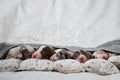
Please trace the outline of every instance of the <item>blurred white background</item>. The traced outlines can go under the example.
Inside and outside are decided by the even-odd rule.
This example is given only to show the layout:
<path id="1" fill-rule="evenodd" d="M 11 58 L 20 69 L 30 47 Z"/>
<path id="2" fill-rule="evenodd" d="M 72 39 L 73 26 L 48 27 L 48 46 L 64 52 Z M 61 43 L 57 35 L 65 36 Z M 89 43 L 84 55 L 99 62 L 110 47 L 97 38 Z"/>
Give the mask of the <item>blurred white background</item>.
<path id="1" fill-rule="evenodd" d="M 0 0 L 0 42 L 19 43 L 35 43 L 50 44 L 55 45 L 68 46 L 73 45 L 71 46 L 90 47 L 94 47 L 102 43 L 113 40 L 118 39 L 120 39 L 120 0 Z"/>

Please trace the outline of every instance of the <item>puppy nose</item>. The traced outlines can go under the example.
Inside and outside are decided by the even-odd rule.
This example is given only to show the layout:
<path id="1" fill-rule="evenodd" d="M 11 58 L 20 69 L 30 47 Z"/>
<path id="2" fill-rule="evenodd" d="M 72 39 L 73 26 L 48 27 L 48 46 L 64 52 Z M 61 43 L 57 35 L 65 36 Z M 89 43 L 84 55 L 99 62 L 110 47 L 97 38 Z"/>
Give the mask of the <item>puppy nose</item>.
<path id="1" fill-rule="evenodd" d="M 82 57 L 78 58 L 82 61 L 85 59 Z"/>
<path id="2" fill-rule="evenodd" d="M 78 57 L 77 60 L 78 61 L 82 63 L 84 63 L 85 62 L 83 57 Z"/>
<path id="3" fill-rule="evenodd" d="M 80 60 L 81 63 L 84 63 L 85 61 L 83 57 L 81 57 Z"/>
<path id="4" fill-rule="evenodd" d="M 32 58 L 37 58 L 37 55 L 32 55 Z"/>
<path id="5" fill-rule="evenodd" d="M 53 58 L 50 60 L 55 61 L 57 61 Z"/>
<path id="6" fill-rule="evenodd" d="M 103 56 L 103 59 L 108 60 L 108 57 L 107 56 Z"/>
<path id="7" fill-rule="evenodd" d="M 57 60 L 53 57 L 50 57 L 50 60 L 55 61 Z"/>

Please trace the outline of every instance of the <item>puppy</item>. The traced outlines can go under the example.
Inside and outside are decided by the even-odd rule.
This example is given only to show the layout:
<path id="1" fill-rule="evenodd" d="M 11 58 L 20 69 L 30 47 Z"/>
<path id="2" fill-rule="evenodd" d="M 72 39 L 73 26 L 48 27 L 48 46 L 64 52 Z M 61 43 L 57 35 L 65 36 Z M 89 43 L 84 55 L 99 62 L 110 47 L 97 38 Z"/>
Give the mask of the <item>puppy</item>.
<path id="1" fill-rule="evenodd" d="M 50 59 L 50 58 L 55 52 L 54 53 L 55 49 L 54 48 L 46 46 L 39 46 L 41 47 L 32 54 L 32 58 L 41 59 Z"/>
<path id="2" fill-rule="evenodd" d="M 118 54 L 115 54 L 115 53 L 103 50 L 96 50 L 93 54 L 94 58 L 103 59 L 108 60 L 108 58 L 112 56 L 116 56 Z"/>
<path id="3" fill-rule="evenodd" d="M 23 45 L 10 49 L 8 53 L 7 54 L 6 59 L 13 58 L 24 60 L 30 58 L 31 58 L 33 52 L 35 51 L 34 48 L 29 45 Z"/>
<path id="4" fill-rule="evenodd" d="M 70 51 L 68 51 L 64 49 L 57 49 L 55 50 L 55 54 L 53 54 L 50 58 L 50 60 L 54 61 L 64 59 L 71 59 L 74 53 Z"/>
<path id="5" fill-rule="evenodd" d="M 73 59 L 74 59 L 80 62 L 81 63 L 83 63 L 92 58 L 93 58 L 92 54 L 89 52 L 82 50 L 74 52 Z"/>

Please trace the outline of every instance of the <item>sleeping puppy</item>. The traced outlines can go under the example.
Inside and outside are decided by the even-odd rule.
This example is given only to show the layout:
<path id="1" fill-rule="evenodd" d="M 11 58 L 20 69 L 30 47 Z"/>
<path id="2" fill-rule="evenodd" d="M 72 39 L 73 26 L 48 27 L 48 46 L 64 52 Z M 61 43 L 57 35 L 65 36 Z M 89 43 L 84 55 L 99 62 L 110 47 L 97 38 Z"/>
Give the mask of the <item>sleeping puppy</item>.
<path id="1" fill-rule="evenodd" d="M 53 54 L 50 58 L 50 60 L 54 61 L 64 59 L 71 59 L 74 53 L 65 49 L 57 49 L 55 50 L 55 54 Z"/>
<path id="2" fill-rule="evenodd" d="M 41 59 L 50 59 L 50 58 L 55 52 L 54 53 L 55 49 L 54 48 L 46 46 L 39 46 L 41 47 L 32 54 L 32 58 Z"/>
<path id="3" fill-rule="evenodd" d="M 73 59 L 74 59 L 80 62 L 81 63 L 83 63 L 88 60 L 92 58 L 93 58 L 93 57 L 91 53 L 83 50 L 78 51 L 74 52 Z"/>
<path id="4" fill-rule="evenodd" d="M 13 58 L 24 60 L 30 58 L 31 58 L 31 56 L 35 50 L 34 49 L 34 48 L 29 45 L 23 45 L 10 49 L 8 53 L 7 54 L 6 59 Z"/>
<path id="5" fill-rule="evenodd" d="M 112 56 L 116 56 L 117 54 L 113 52 L 102 50 L 96 50 L 93 54 L 94 58 L 103 59 L 108 60 L 108 58 Z"/>

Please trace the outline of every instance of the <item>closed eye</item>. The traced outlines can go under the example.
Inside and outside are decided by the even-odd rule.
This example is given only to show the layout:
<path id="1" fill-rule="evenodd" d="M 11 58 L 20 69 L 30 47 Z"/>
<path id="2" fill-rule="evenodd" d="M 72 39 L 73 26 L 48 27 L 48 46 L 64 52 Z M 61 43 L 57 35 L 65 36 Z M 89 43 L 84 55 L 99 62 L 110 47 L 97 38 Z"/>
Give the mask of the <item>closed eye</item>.
<path id="1" fill-rule="evenodd" d="M 95 56 L 92 57 L 95 58 Z"/>
<path id="2" fill-rule="evenodd" d="M 63 55 L 63 53 L 61 52 L 58 54 Z"/>
<path id="3" fill-rule="evenodd" d="M 56 53 L 56 56 L 59 57 L 61 55 L 58 53 Z"/>

